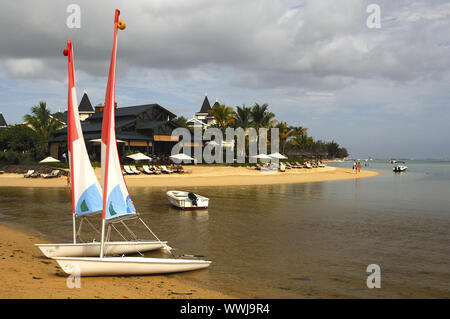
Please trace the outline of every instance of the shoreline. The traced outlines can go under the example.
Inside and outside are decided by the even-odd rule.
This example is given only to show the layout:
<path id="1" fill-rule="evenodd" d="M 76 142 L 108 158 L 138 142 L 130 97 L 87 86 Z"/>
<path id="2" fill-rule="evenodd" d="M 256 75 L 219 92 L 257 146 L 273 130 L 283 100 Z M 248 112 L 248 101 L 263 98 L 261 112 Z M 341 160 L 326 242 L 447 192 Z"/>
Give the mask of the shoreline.
<path id="1" fill-rule="evenodd" d="M 360 173 L 356 174 L 352 169 L 331 167 L 307 169 L 290 169 L 285 172 L 265 173 L 246 167 L 214 166 L 185 166 L 193 171 L 192 173 L 176 174 L 147 175 L 142 173 L 139 175 L 125 175 L 125 179 L 128 187 L 177 187 L 200 186 L 233 186 L 256 185 L 286 184 L 299 183 L 318 182 L 364 178 L 378 176 L 378 172 L 363 169 Z M 0 187 L 69 187 L 65 176 L 50 179 L 38 178 L 24 178 L 22 174 L 7 173 L 0 175 Z M 101 169 L 96 167 L 95 172 L 98 179 L 100 182 Z"/>
<path id="2" fill-rule="evenodd" d="M 81 277 L 81 288 L 67 288 L 67 281 L 68 276 L 64 274 L 55 261 L 44 257 L 34 244 L 47 242 L 32 234 L 19 230 L 8 224 L 0 223 L 0 266 L 2 270 L 0 274 L 1 285 L 0 294 L 0 299 L 144 299 L 229 299 L 236 298 L 221 292 L 208 289 L 186 282 L 181 279 L 176 278 L 177 274 L 139 276 Z"/>

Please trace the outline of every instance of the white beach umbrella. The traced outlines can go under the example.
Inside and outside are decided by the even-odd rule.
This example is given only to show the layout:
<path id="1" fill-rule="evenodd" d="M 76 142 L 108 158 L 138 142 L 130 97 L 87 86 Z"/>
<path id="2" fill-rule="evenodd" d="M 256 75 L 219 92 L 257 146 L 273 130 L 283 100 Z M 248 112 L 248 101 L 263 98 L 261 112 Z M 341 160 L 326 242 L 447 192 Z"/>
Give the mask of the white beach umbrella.
<path id="1" fill-rule="evenodd" d="M 100 143 L 101 141 L 100 137 L 99 139 L 92 139 L 88 141 L 90 142 L 96 142 Z M 117 141 L 116 139 L 117 143 L 125 143 L 125 141 L 117 139 Z"/>
<path id="2" fill-rule="evenodd" d="M 252 158 L 263 159 L 269 159 L 269 160 L 273 158 L 266 154 L 257 154 L 259 155 L 251 156 Z"/>
<path id="3" fill-rule="evenodd" d="M 41 163 L 51 163 L 60 162 L 59 160 L 54 158 L 50 156 L 48 157 L 47 157 L 44 159 L 39 162 Z"/>
<path id="4" fill-rule="evenodd" d="M 269 154 L 270 157 L 278 159 L 287 159 L 287 157 L 277 152 L 278 153 L 275 153 Z"/>
<path id="5" fill-rule="evenodd" d="M 180 154 L 172 155 L 169 157 L 173 160 L 181 161 L 186 160 L 193 160 L 195 159 L 183 153 L 178 153 Z"/>
<path id="6" fill-rule="evenodd" d="M 148 156 L 147 156 L 144 154 L 139 152 L 131 155 L 128 155 L 127 157 L 132 159 L 136 161 L 143 160 L 151 160 L 152 158 Z"/>

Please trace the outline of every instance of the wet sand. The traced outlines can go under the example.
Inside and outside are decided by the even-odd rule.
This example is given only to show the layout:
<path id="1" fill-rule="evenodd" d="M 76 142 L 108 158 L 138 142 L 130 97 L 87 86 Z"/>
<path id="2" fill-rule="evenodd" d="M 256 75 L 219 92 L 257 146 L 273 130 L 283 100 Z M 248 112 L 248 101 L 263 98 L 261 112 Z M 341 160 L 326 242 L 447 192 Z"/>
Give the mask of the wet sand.
<path id="1" fill-rule="evenodd" d="M 0 299 L 26 299 L 31 298 L 48 299 L 87 298 L 91 299 L 102 298 L 109 299 L 113 298 L 128 299 L 149 299 L 216 299 L 220 298 L 227 299 L 232 297 L 217 291 L 209 290 L 183 282 L 174 277 L 178 275 L 165 275 L 117 277 L 81 277 L 81 288 L 67 288 L 67 277 L 54 260 L 45 258 L 34 244 L 46 242 L 38 238 L 4 225 L 0 225 L 0 279 L 2 283 L 0 287 Z"/>
<path id="2" fill-rule="evenodd" d="M 143 173 L 139 175 L 126 175 L 125 179 L 129 187 L 165 187 L 172 186 L 176 187 L 197 186 L 223 186 L 246 185 L 285 184 L 294 183 L 317 182 L 361 178 L 376 176 L 379 173 L 368 170 L 362 170 L 357 174 L 351 169 L 330 167 L 307 169 L 290 169 L 285 172 L 263 173 L 251 168 L 243 167 L 215 166 L 186 166 L 184 170 L 191 170 L 191 173 L 176 174 L 147 175 Z M 60 177 L 48 179 L 40 178 L 25 178 L 20 174 L 7 174 L 0 174 L 0 187 L 68 187 L 67 177 Z M 100 181 L 101 169 L 96 167 L 95 172 Z"/>

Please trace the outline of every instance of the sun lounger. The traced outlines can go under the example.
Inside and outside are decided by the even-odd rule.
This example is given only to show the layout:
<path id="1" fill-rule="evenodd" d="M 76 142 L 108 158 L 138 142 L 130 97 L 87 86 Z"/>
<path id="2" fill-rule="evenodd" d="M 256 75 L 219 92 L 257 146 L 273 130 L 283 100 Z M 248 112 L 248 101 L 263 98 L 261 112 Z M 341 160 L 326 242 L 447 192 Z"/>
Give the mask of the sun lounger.
<path id="1" fill-rule="evenodd" d="M 135 167 L 137 166 L 132 165 L 131 167 L 130 165 L 131 170 L 136 174 L 140 174 L 141 172 Z"/>
<path id="2" fill-rule="evenodd" d="M 37 178 L 41 176 L 42 175 L 38 172 L 36 171 L 29 176 L 32 178 Z"/>
<path id="3" fill-rule="evenodd" d="M 34 170 L 27 170 L 29 171 L 25 174 L 24 175 L 25 178 L 30 178 L 33 173 L 34 173 Z"/>
<path id="4" fill-rule="evenodd" d="M 307 162 L 307 163 L 304 164 L 304 168 L 312 169 L 313 168 L 311 164 Z"/>
<path id="5" fill-rule="evenodd" d="M 150 170 L 154 172 L 156 174 L 161 174 L 161 171 L 154 165 L 153 164 L 150 168 Z"/>
<path id="6" fill-rule="evenodd" d="M 59 176 L 59 172 L 61 171 L 58 170 L 53 170 L 52 172 L 48 174 L 43 174 L 43 176 L 42 174 L 43 178 L 52 178 L 57 177 Z"/>
<path id="7" fill-rule="evenodd" d="M 297 167 L 298 168 L 303 168 L 303 165 L 297 161 L 295 162 Z"/>
<path id="8" fill-rule="evenodd" d="M 281 162 L 279 165 L 279 171 L 281 172 L 285 172 L 286 168 L 286 165 L 285 164 Z"/>
<path id="9" fill-rule="evenodd" d="M 125 165 L 123 167 L 124 171 L 125 169 L 126 174 L 132 175 L 137 173 L 133 172 L 131 168 L 129 167 L 131 166 Z"/>
<path id="10" fill-rule="evenodd" d="M 153 174 L 157 174 L 153 171 L 152 171 L 148 165 L 143 165 L 143 171 L 144 173 L 149 175 Z"/>
<path id="11" fill-rule="evenodd" d="M 165 165 L 161 165 L 161 172 L 163 173 L 170 174 L 174 172 L 168 169 L 167 168 Z"/>

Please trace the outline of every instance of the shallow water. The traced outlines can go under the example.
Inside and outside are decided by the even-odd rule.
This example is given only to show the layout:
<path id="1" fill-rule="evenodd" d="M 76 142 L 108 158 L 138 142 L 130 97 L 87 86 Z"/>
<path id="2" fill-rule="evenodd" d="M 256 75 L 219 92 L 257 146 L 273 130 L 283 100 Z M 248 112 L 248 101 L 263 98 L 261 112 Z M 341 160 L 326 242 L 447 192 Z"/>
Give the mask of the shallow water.
<path id="1" fill-rule="evenodd" d="M 381 176 L 366 179 L 282 185 L 207 187 L 189 187 L 190 190 L 211 198 L 208 211 L 179 211 L 169 206 L 165 193 L 170 188 L 130 188 L 130 193 L 140 214 L 160 239 L 168 240 L 170 246 L 177 248 L 175 254 L 194 254 L 203 255 L 213 262 L 211 269 L 174 275 L 183 280 L 194 281 L 208 287 L 241 297 L 275 298 L 374 297 L 414 298 L 419 297 L 450 297 L 450 166 L 450 162 L 428 161 L 407 161 L 408 173 L 393 174 L 392 165 L 385 161 L 370 161 L 370 168 L 382 172 Z M 70 192 L 66 189 L 41 188 L 0 188 L 0 219 L 57 241 L 71 241 Z M 378 264 L 381 269 L 381 289 L 368 289 L 366 285 L 367 274 L 366 267 L 370 264 Z M 145 234 L 145 229 L 140 225 L 131 223 L 137 234 Z M 351 167 L 351 162 L 332 164 L 336 166 Z M 96 234 L 89 231 L 84 239 L 91 240 Z M 147 256 L 163 256 L 158 252 L 151 252 Z"/>

